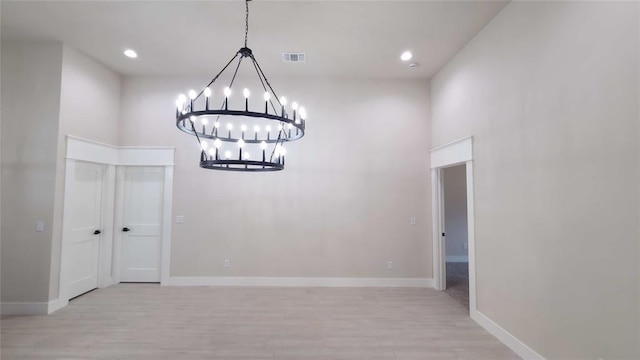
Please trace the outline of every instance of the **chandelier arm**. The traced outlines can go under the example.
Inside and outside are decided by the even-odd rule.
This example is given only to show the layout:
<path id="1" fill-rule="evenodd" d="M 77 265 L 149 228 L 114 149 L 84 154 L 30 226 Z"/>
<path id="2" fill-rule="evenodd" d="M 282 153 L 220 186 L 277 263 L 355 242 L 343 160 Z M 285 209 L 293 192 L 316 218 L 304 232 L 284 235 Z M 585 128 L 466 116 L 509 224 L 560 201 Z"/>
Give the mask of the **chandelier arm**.
<path id="1" fill-rule="evenodd" d="M 197 99 L 204 93 L 205 89 L 212 85 L 227 68 L 239 55 L 241 53 L 237 52 L 229 61 L 217 75 L 210 81 L 208 85 L 207 85 L 199 92 L 194 100 Z"/>
<path id="2" fill-rule="evenodd" d="M 274 90 L 265 74 L 264 73 L 261 67 L 253 54 L 251 54 L 251 57 L 260 74 L 261 74 L 272 93 L 273 93 L 276 100 L 281 107 L 283 105 L 280 103 L 280 99 Z"/>
<path id="3" fill-rule="evenodd" d="M 200 138 L 195 128 L 194 122 L 189 120 L 192 129 L 195 135 L 201 149 L 202 149 L 202 143 Z M 204 153 L 204 150 L 201 150 L 202 153 Z"/>
<path id="4" fill-rule="evenodd" d="M 240 56 L 236 67 L 230 83 L 228 88 L 232 87 L 237 75 L 240 66 L 244 57 Z M 225 101 L 224 99 L 220 107 L 221 111 L 222 110 L 224 106 Z M 218 115 L 216 118 L 215 123 L 216 121 L 217 123 L 221 116 L 222 115 Z M 240 53 L 239 51 L 236 55 L 232 60 L 233 61 Z M 214 130 L 215 132 L 215 126 L 212 130 L 211 134 L 213 135 Z M 230 61 L 228 65 L 227 63 L 227 67 L 230 63 Z"/>
<path id="5" fill-rule="evenodd" d="M 268 91 L 264 81 L 260 72 L 257 67 L 255 59 L 254 59 L 252 55 L 251 59 L 258 76 L 259 79 L 265 92 L 267 92 Z M 269 103 L 270 103 L 274 113 L 277 113 L 277 110 L 274 104 L 272 99 L 269 99 Z M 277 97 L 275 93 L 274 92 L 274 97 L 278 98 Z M 279 100 L 276 101 L 280 102 L 279 101 Z"/>
<path id="6" fill-rule="evenodd" d="M 264 80 L 276 99 L 279 105 L 281 105 L 279 98 L 273 88 L 270 84 L 266 76 L 262 70 L 259 64 L 255 58 L 252 53 L 251 57 L 255 67 L 258 72 L 259 78 Z M 283 134 L 287 135 L 286 134 L 283 129 L 279 131 L 278 137 L 276 141 L 275 146 L 271 153 L 270 157 L 270 161 L 272 161 L 278 144 L 282 145 L 284 143 Z"/>

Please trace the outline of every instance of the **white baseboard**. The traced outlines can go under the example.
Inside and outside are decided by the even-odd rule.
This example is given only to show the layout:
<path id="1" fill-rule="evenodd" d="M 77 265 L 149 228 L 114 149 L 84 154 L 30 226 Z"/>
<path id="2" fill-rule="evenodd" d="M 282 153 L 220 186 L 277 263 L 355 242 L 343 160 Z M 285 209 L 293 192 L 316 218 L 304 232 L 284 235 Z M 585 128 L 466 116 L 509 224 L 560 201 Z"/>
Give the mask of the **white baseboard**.
<path id="1" fill-rule="evenodd" d="M 279 287 L 400 287 L 429 288 L 433 287 L 433 279 L 425 278 L 313 278 L 291 277 L 169 277 L 168 281 L 162 283 L 162 285 L 171 286 L 216 286 Z"/>
<path id="2" fill-rule="evenodd" d="M 486 330 L 512 350 L 524 360 L 544 360 L 546 359 L 529 347 L 513 335 L 501 327 L 479 311 L 475 310 L 470 313 L 472 319 L 474 320 Z"/>
<path id="3" fill-rule="evenodd" d="M 0 303 L 0 315 L 47 315 L 67 305 L 68 301 L 61 301 L 59 298 L 48 302 L 6 302 Z"/>
<path id="4" fill-rule="evenodd" d="M 4 302 L 0 304 L 0 313 L 3 315 L 44 315 L 48 314 L 48 310 L 49 302 Z"/>
<path id="5" fill-rule="evenodd" d="M 464 255 L 459 255 L 461 256 L 446 256 L 445 261 L 448 262 L 458 263 L 463 262 L 468 262 L 468 256 Z"/>

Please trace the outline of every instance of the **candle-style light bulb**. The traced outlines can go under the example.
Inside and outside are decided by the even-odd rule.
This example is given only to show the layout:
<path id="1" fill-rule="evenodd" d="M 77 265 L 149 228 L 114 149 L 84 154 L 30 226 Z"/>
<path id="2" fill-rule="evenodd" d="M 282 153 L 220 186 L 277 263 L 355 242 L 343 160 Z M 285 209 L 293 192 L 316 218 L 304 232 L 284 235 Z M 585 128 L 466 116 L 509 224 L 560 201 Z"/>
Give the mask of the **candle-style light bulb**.
<path id="1" fill-rule="evenodd" d="M 216 150 L 215 148 L 210 148 L 208 152 L 211 157 L 214 157 Z"/>
<path id="2" fill-rule="evenodd" d="M 209 104 L 211 93 L 212 93 L 210 88 L 208 87 L 204 89 L 205 101 L 205 110 L 209 110 Z"/>
<path id="3" fill-rule="evenodd" d="M 229 98 L 231 94 L 231 90 L 229 87 L 225 87 L 223 91 L 225 98 L 224 104 L 225 110 L 228 110 L 228 104 Z"/>
<path id="4" fill-rule="evenodd" d="M 216 127 L 214 128 L 219 128 L 220 124 L 217 120 L 214 125 Z"/>
<path id="5" fill-rule="evenodd" d="M 227 125 L 227 129 L 230 130 L 234 129 L 233 128 L 233 124 L 232 123 L 228 123 Z"/>
<path id="6" fill-rule="evenodd" d="M 245 152 L 243 155 L 245 160 L 249 160 L 250 158 L 250 154 Z"/>
<path id="7" fill-rule="evenodd" d="M 300 107 L 299 110 L 300 118 L 303 120 L 305 120 L 307 116 L 306 109 L 304 107 Z"/>
<path id="8" fill-rule="evenodd" d="M 266 153 L 267 143 L 264 141 L 262 141 L 260 145 L 260 147 L 262 151 L 262 161 L 265 162 L 266 158 Z"/>
<path id="9" fill-rule="evenodd" d="M 203 117 L 201 120 L 202 126 L 202 133 L 205 134 L 206 132 L 206 126 L 208 123 L 208 119 Z"/>
<path id="10" fill-rule="evenodd" d="M 208 143 L 204 141 L 201 142 L 201 147 L 203 151 L 206 151 L 208 147 Z"/>
<path id="11" fill-rule="evenodd" d="M 190 116 L 190 120 L 193 124 L 195 122 L 196 118 L 195 116 Z"/>
<path id="12" fill-rule="evenodd" d="M 283 129 L 283 124 L 281 123 L 279 124 L 278 125 L 278 131 L 284 130 Z"/>
<path id="13" fill-rule="evenodd" d="M 298 105 L 297 102 L 293 102 L 292 104 L 293 116 L 294 121 L 296 120 L 297 114 Z"/>
<path id="14" fill-rule="evenodd" d="M 268 113 L 268 104 L 271 96 L 269 92 L 265 92 L 263 96 L 263 97 L 265 101 L 265 113 Z"/>
<path id="15" fill-rule="evenodd" d="M 196 96 L 197 98 L 197 92 L 196 94 L 195 90 L 190 90 L 188 93 L 189 97 L 191 100 L 195 100 Z"/>
<path id="16" fill-rule="evenodd" d="M 221 147 L 222 143 L 223 142 L 219 139 L 217 137 L 214 141 L 214 144 L 215 148 L 219 149 Z"/>
<path id="17" fill-rule="evenodd" d="M 267 133 L 267 140 L 271 139 L 270 138 L 271 126 L 269 125 L 268 124 L 265 128 L 265 129 Z"/>
<path id="18" fill-rule="evenodd" d="M 260 126 L 256 125 L 254 126 L 254 130 L 257 134 L 260 130 Z"/>
<path id="19" fill-rule="evenodd" d="M 245 98 L 245 111 L 248 111 L 248 100 L 250 95 L 250 91 L 246 88 L 243 90 L 243 94 Z"/>
<path id="20" fill-rule="evenodd" d="M 239 148 L 243 148 L 245 144 L 244 140 L 240 139 L 237 142 L 237 144 Z"/>
<path id="21" fill-rule="evenodd" d="M 226 152 L 225 150 L 225 157 L 226 159 L 230 159 L 232 154 L 231 155 L 231 151 L 227 150 Z"/>
<path id="22" fill-rule="evenodd" d="M 182 110 L 186 101 L 186 97 L 184 94 L 180 94 L 177 99 L 176 101 L 176 105 L 179 110 Z"/>
<path id="23" fill-rule="evenodd" d="M 285 106 L 287 102 L 287 101 L 286 97 L 282 96 L 280 99 L 281 107 L 281 117 L 285 117 L 286 113 L 285 110 Z"/>
<path id="24" fill-rule="evenodd" d="M 243 131 L 243 132 L 247 130 L 247 126 L 243 124 L 242 126 L 241 124 L 241 131 Z"/>

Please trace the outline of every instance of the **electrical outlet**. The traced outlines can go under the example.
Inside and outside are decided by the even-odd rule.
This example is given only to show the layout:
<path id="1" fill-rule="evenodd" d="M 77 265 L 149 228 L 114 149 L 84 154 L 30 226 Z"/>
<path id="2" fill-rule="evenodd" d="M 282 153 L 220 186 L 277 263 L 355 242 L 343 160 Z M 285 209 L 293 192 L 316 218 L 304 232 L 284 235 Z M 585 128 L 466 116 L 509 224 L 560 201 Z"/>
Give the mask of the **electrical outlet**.
<path id="1" fill-rule="evenodd" d="M 176 224 L 180 224 L 184 223 L 184 216 L 176 216 L 175 221 Z"/>
<path id="2" fill-rule="evenodd" d="M 36 232 L 43 232 L 44 230 L 44 222 L 42 221 L 36 221 Z"/>
<path id="3" fill-rule="evenodd" d="M 468 248 L 468 243 L 463 243 L 462 245 L 462 249 L 467 250 Z"/>
<path id="4" fill-rule="evenodd" d="M 389 261 L 388 260 L 387 265 L 388 270 L 393 270 L 393 261 Z"/>
<path id="5" fill-rule="evenodd" d="M 410 220 L 410 224 L 412 225 L 416 225 L 416 217 L 411 217 Z"/>
<path id="6" fill-rule="evenodd" d="M 229 268 L 230 266 L 230 261 L 229 259 L 225 259 L 224 262 L 224 266 L 225 268 Z"/>

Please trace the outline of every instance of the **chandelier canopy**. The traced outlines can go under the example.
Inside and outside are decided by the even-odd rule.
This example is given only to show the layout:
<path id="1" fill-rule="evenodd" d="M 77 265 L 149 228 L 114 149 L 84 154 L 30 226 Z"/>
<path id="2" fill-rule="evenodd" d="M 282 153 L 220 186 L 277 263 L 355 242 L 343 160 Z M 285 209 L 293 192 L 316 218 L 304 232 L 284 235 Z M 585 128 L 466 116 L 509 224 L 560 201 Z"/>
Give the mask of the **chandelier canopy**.
<path id="1" fill-rule="evenodd" d="M 244 45 L 199 93 L 192 89 L 188 93 L 188 98 L 183 93 L 177 98 L 176 125 L 182 131 L 196 137 L 201 149 L 200 160 L 200 168 L 233 171 L 278 171 L 284 169 L 286 150 L 283 143 L 302 138 L 305 134 L 306 110 L 293 101 L 288 108 L 286 98 L 277 95 L 256 59 L 251 49 L 247 47 L 248 38 L 249 0 L 245 0 L 246 13 L 245 40 Z M 257 101 L 250 99 L 251 92 L 246 87 L 242 92 L 244 99 L 244 106 L 234 107 L 230 102 L 238 70 L 245 59 L 254 69 L 263 90 L 263 96 Z M 221 90 L 220 107 L 211 105 L 215 100 L 212 89 L 217 79 L 235 62 L 236 66 L 228 86 Z"/>

